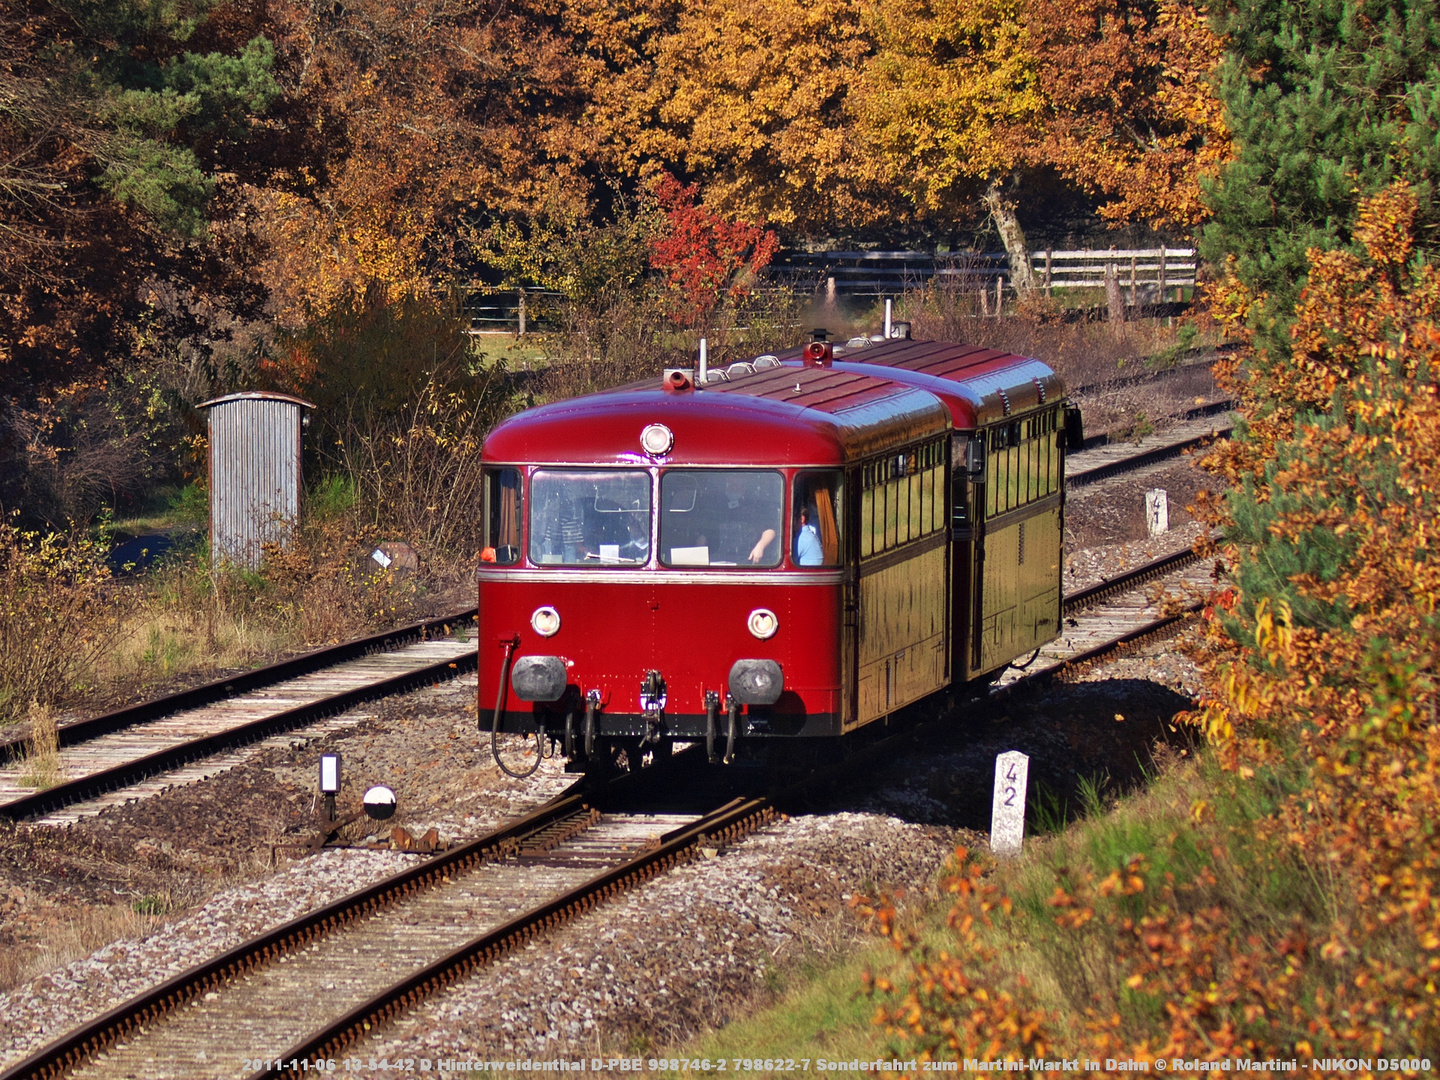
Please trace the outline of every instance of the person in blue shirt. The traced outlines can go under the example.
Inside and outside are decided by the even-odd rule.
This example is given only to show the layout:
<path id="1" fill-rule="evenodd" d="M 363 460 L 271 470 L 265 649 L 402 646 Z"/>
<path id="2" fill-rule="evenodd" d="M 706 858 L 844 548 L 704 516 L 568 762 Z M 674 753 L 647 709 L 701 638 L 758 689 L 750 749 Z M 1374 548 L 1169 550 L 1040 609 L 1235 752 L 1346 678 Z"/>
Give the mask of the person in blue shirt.
<path id="1" fill-rule="evenodd" d="M 815 525 L 811 522 L 809 508 L 802 508 L 800 512 L 795 544 L 796 551 L 795 555 L 796 563 L 801 566 L 819 566 L 824 564 L 823 547 Z"/>

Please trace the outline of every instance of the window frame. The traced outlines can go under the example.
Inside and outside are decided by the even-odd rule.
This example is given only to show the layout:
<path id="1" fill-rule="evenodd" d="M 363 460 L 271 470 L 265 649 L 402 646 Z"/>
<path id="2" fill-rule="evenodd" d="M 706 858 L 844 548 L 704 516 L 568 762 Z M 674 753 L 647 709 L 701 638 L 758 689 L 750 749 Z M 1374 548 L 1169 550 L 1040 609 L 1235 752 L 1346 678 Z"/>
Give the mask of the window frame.
<path id="1" fill-rule="evenodd" d="M 791 565 L 788 546 L 793 542 L 785 517 L 790 503 L 791 481 L 789 471 L 781 467 L 760 465 L 714 466 L 677 465 L 658 470 L 654 501 L 654 536 L 653 559 L 660 568 L 670 570 L 705 571 L 775 571 L 784 569 Z M 780 489 L 778 525 L 774 542 L 777 546 L 777 557 L 773 562 L 753 563 L 748 562 L 692 564 L 670 562 L 665 557 L 665 485 L 667 477 L 684 473 L 729 475 L 737 473 L 764 474 L 779 477 Z"/>
<path id="2" fill-rule="evenodd" d="M 538 570 L 639 570 L 651 566 L 655 560 L 655 476 L 652 468 L 620 465 L 548 465 L 532 466 L 527 477 L 530 499 L 530 515 L 525 517 L 526 533 L 523 549 L 527 565 Z M 543 474 L 593 474 L 643 476 L 645 480 L 646 511 L 649 548 L 647 558 L 642 561 L 607 561 L 599 558 L 574 561 L 544 562 L 537 560 L 534 548 L 537 532 L 533 517 L 539 506 L 535 493 L 536 482 Z M 625 513 L 639 512 L 622 510 L 612 512 Z"/>
<path id="3" fill-rule="evenodd" d="M 946 479 L 950 438 L 949 433 L 862 462 L 856 473 L 859 490 L 857 501 L 857 547 L 859 560 L 871 559 L 928 539 L 949 528 L 949 491 Z"/>

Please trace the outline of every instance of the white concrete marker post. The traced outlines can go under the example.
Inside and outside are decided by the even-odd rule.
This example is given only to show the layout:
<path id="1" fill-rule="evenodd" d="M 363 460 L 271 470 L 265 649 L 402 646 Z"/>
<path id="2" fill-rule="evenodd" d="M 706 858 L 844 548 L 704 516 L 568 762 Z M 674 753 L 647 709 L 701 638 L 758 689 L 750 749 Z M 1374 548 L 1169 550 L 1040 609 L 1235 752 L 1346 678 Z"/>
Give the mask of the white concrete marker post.
<path id="1" fill-rule="evenodd" d="M 1147 492 L 1145 496 L 1146 519 L 1149 535 L 1154 538 L 1168 531 L 1168 498 L 1166 490 L 1157 488 Z"/>
<path id="2" fill-rule="evenodd" d="M 998 755 L 996 761 L 990 842 L 993 854 L 1005 856 L 1014 856 L 1021 854 L 1024 831 L 1026 791 L 1028 773 L 1028 756 L 1018 751 L 1010 751 Z"/>

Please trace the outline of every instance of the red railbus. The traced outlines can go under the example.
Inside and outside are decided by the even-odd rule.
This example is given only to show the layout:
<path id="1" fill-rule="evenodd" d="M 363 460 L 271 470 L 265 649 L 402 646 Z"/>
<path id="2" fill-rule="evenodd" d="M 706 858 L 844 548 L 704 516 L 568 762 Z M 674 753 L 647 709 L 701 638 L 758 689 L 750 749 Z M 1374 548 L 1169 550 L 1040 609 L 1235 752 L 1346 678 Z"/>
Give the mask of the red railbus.
<path id="1" fill-rule="evenodd" d="M 658 379 L 528 410 L 497 427 L 485 442 L 484 550 L 479 573 L 480 723 L 502 733 L 544 733 L 578 763 L 609 763 L 620 748 L 631 756 L 679 740 L 705 740 L 717 759 L 786 739 L 838 738 L 948 687 L 995 672 L 1059 633 L 1065 389 L 1051 369 L 1035 360 L 948 343 L 856 340 L 848 348 L 817 341 L 792 355 L 763 357 L 706 374 L 675 370 Z"/>

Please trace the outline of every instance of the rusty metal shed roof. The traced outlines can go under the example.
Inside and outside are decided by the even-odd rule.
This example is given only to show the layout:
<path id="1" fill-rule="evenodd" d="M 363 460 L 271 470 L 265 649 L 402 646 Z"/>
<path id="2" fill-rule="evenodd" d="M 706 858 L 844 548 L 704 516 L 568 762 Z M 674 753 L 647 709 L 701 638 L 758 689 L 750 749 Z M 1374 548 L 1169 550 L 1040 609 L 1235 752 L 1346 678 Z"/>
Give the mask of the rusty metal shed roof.
<path id="1" fill-rule="evenodd" d="M 202 409 L 239 400 L 259 400 L 285 402 L 309 409 L 315 409 L 314 404 L 293 395 L 271 391 L 244 391 L 226 395 L 208 400 L 197 405 L 196 408 Z"/>

